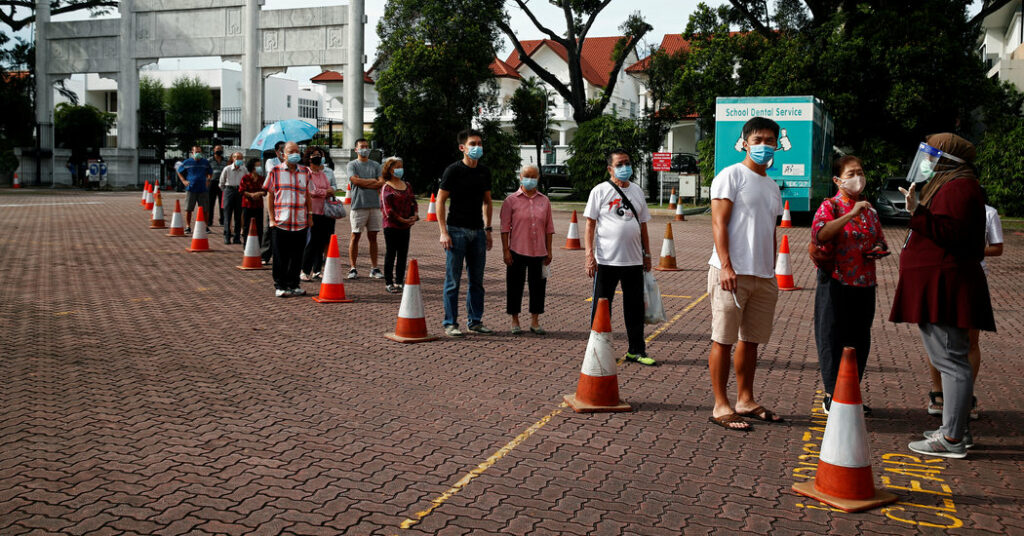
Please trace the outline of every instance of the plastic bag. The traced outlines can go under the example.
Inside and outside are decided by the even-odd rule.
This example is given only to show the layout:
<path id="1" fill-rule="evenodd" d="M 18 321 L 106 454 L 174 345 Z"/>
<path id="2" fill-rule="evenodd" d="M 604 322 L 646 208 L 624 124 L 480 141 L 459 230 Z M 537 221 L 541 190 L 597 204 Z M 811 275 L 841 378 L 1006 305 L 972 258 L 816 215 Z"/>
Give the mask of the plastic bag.
<path id="1" fill-rule="evenodd" d="M 644 304 L 645 306 L 644 319 L 645 324 L 657 324 L 666 321 L 660 289 L 652 272 L 644 272 Z"/>

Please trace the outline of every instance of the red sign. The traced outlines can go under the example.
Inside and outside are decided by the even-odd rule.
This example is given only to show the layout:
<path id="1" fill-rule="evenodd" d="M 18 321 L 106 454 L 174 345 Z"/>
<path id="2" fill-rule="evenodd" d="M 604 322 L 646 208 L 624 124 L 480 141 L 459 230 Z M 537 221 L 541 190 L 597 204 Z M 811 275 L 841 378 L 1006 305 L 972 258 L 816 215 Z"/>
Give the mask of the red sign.
<path id="1" fill-rule="evenodd" d="M 654 171 L 670 171 L 671 167 L 671 160 L 672 154 L 668 152 L 653 153 L 653 167 Z"/>

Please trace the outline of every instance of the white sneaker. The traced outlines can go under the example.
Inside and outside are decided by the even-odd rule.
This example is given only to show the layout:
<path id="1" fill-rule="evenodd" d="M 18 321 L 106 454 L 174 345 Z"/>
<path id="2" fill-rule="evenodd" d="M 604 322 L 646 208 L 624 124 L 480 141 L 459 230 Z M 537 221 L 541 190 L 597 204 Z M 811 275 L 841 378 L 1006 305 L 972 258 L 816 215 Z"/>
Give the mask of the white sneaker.
<path id="1" fill-rule="evenodd" d="M 306 294 L 305 290 L 304 290 L 300 288 L 296 288 L 289 291 L 290 295 L 295 296 L 301 296 Z"/>
<path id="2" fill-rule="evenodd" d="M 275 296 L 278 297 L 287 297 L 291 295 L 289 291 L 284 289 L 279 289 L 275 290 Z"/>
<path id="3" fill-rule="evenodd" d="M 370 272 L 369 277 L 373 279 L 384 279 L 384 275 L 380 269 L 378 268 L 372 268 Z"/>
<path id="4" fill-rule="evenodd" d="M 351 268 L 348 273 L 346 277 L 346 279 L 353 280 L 358 278 L 358 273 L 356 269 L 357 268 Z"/>

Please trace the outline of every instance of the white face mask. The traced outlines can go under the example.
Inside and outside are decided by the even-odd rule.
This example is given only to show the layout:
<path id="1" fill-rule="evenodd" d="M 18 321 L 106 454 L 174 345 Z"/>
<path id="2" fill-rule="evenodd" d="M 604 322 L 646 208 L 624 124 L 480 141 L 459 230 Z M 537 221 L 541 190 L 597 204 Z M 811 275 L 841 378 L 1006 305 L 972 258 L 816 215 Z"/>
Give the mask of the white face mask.
<path id="1" fill-rule="evenodd" d="M 846 179 L 840 179 L 841 187 L 849 193 L 853 195 L 859 195 L 864 189 L 866 185 L 866 180 L 863 174 Z"/>

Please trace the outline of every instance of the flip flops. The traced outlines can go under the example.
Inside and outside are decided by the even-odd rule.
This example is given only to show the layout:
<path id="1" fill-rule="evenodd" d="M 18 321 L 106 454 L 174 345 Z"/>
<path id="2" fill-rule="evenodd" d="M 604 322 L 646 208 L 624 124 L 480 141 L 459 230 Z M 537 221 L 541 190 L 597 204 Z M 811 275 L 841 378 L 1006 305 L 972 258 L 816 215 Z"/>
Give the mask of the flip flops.
<path id="1" fill-rule="evenodd" d="M 752 430 L 752 428 L 738 413 L 731 413 L 718 417 L 709 417 L 708 421 L 713 424 L 720 426 L 730 431 L 745 432 Z M 730 425 L 735 423 L 743 423 L 747 425 L 744 427 L 734 427 Z"/>

